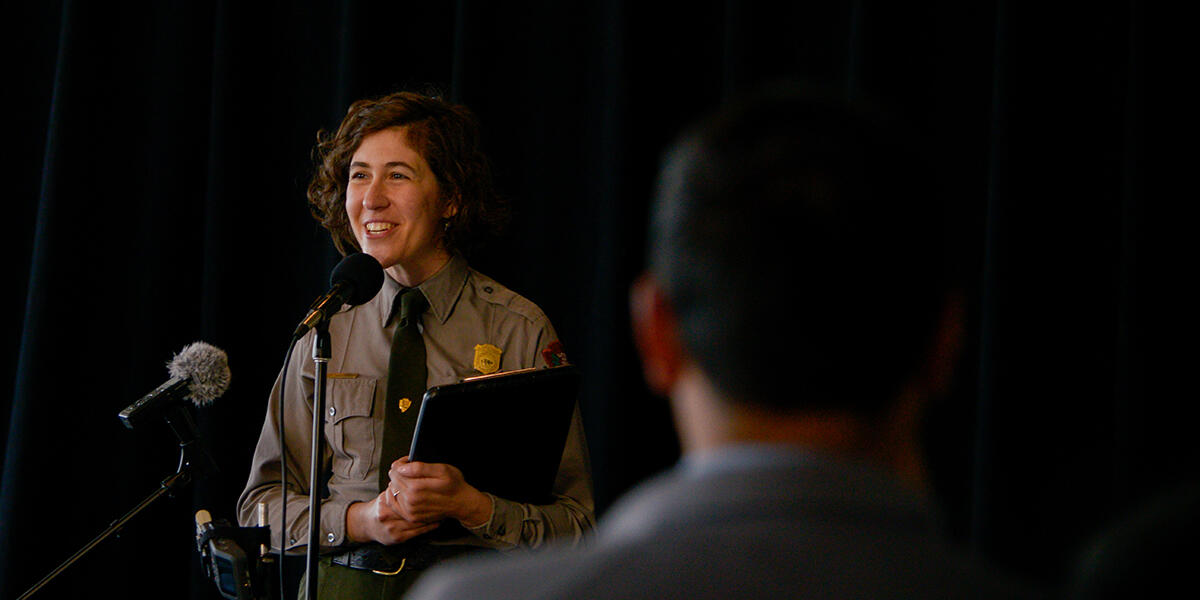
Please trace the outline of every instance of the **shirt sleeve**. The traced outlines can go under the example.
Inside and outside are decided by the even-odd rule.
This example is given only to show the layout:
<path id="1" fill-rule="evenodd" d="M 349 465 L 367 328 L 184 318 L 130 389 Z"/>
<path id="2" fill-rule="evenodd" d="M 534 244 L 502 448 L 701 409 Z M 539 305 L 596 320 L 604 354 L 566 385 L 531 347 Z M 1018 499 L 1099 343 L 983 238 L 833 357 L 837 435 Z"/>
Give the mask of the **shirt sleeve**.
<path id="1" fill-rule="evenodd" d="M 552 539 L 575 545 L 594 527 L 594 503 L 589 459 L 579 406 L 576 405 L 566 443 L 553 489 L 554 500 L 551 504 L 539 505 L 512 501 L 489 494 L 493 509 L 491 517 L 486 523 L 468 530 L 495 547 L 522 547 L 537 548 Z M 546 366 L 540 352 L 558 339 L 548 320 L 543 317 L 526 367 Z"/>
<path id="2" fill-rule="evenodd" d="M 266 504 L 272 535 L 272 546 L 276 549 L 282 547 L 290 551 L 307 545 L 309 522 L 309 474 L 312 439 L 312 414 L 311 401 L 314 383 L 310 357 L 313 337 L 311 332 L 295 344 L 289 362 L 277 378 L 270 394 L 266 417 L 252 461 L 249 477 L 238 503 L 238 521 L 241 526 L 257 526 L 257 505 Z M 319 543 L 323 546 L 337 546 L 346 541 L 345 516 L 350 500 L 336 494 L 322 501 Z M 285 411 L 286 457 L 281 450 L 278 428 L 279 420 L 278 409 L 282 401 Z M 287 492 L 286 523 L 283 523 L 283 495 L 281 489 L 281 467 L 285 459 L 287 467 Z M 323 454 L 323 473 L 329 470 L 331 458 L 327 446 Z"/>

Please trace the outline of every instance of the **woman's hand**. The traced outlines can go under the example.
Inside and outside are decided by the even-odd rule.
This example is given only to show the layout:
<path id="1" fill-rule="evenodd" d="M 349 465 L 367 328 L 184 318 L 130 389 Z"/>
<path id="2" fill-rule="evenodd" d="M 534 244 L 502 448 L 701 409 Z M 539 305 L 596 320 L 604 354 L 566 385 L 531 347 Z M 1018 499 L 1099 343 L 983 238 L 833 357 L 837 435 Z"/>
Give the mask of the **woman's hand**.
<path id="1" fill-rule="evenodd" d="M 487 523 L 491 517 L 492 507 L 491 498 L 465 481 L 461 471 L 452 465 L 437 463 L 410 462 L 406 456 L 394 462 L 389 470 L 390 483 L 386 491 L 388 507 L 407 520 L 418 522 L 433 522 L 448 518 L 456 519 L 465 527 L 476 527 Z"/>
<path id="2" fill-rule="evenodd" d="M 392 499 L 386 490 L 370 502 L 355 502 L 348 507 L 346 518 L 346 532 L 351 541 L 358 542 L 374 541 L 387 545 L 397 544 L 437 528 L 440 522 L 420 522 L 404 518 L 394 510 L 393 505 L 387 502 Z"/>

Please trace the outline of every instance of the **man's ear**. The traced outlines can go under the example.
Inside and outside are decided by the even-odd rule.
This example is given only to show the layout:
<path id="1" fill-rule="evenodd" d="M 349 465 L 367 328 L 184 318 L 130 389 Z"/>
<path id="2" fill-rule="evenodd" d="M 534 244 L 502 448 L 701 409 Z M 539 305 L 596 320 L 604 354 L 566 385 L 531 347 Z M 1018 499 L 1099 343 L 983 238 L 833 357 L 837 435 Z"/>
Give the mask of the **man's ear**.
<path id="1" fill-rule="evenodd" d="M 926 359 L 922 373 L 924 392 L 933 397 L 940 397 L 948 393 L 952 384 L 956 364 L 960 356 L 965 339 L 966 317 L 966 303 L 965 294 L 960 290 L 955 290 L 947 294 L 934 337 Z"/>
<path id="2" fill-rule="evenodd" d="M 631 290 L 631 311 L 634 340 L 639 353 L 645 379 L 651 390 L 660 395 L 668 395 L 680 376 L 685 360 L 685 354 L 679 338 L 678 325 L 674 310 L 660 285 L 648 274 L 643 274 L 634 283 Z"/>

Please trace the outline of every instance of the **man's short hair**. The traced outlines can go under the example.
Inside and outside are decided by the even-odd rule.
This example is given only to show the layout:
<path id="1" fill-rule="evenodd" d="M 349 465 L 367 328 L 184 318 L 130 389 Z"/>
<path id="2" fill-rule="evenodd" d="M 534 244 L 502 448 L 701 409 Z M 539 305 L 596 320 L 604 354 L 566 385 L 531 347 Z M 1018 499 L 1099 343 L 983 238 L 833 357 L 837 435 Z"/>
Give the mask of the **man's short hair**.
<path id="1" fill-rule="evenodd" d="M 790 409 L 848 409 L 864 413 L 887 407 L 924 360 L 948 291 L 946 231 L 937 181 L 916 138 L 871 109 L 829 96 L 775 89 L 734 102 L 687 132 L 666 156 L 657 190 L 650 234 L 650 271 L 666 292 L 678 316 L 683 345 L 723 394 L 733 401 Z"/>

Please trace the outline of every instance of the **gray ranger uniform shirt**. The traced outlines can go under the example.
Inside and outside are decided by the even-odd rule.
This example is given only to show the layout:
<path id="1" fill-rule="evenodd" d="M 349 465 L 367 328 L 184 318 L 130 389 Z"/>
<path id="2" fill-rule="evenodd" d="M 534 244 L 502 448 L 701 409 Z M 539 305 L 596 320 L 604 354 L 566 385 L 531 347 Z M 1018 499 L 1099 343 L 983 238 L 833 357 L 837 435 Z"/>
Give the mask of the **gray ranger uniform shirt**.
<path id="1" fill-rule="evenodd" d="M 321 504 L 321 545 L 334 547 L 352 543 L 346 536 L 346 513 L 350 503 L 372 501 L 380 492 L 378 480 L 389 355 L 395 323 L 385 327 L 394 298 L 403 288 L 389 276 L 373 300 L 332 316 L 329 325 L 332 358 L 328 365 L 324 468 L 329 475 L 329 497 Z M 558 339 L 548 319 L 536 305 L 472 269 L 457 255 L 420 287 L 430 304 L 420 323 L 427 351 L 428 387 L 456 382 L 479 373 L 474 367 L 477 345 L 489 344 L 500 349 L 500 372 L 545 365 L 541 352 Z M 536 547 L 555 537 L 578 541 L 594 524 L 594 507 L 589 461 L 577 406 L 554 487 L 555 502 L 548 505 L 523 504 L 492 496 L 493 514 L 488 522 L 456 538 L 437 543 L 486 546 L 491 548 Z M 285 410 L 288 478 L 286 548 L 290 550 L 307 543 L 312 406 L 315 372 L 310 355 L 315 333 L 311 331 L 296 344 L 287 371 Z M 270 395 L 267 413 L 247 483 L 238 503 L 239 522 L 244 526 L 256 525 L 256 504 L 266 502 L 275 546 L 279 545 L 281 507 L 278 408 L 281 379 L 277 379 Z"/>

